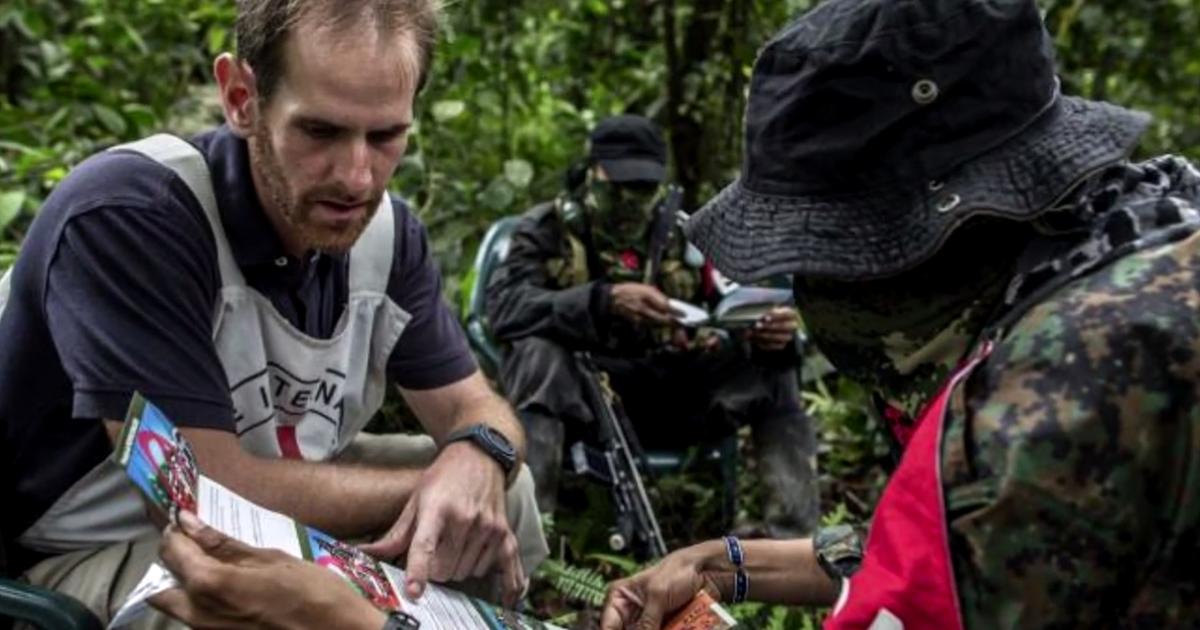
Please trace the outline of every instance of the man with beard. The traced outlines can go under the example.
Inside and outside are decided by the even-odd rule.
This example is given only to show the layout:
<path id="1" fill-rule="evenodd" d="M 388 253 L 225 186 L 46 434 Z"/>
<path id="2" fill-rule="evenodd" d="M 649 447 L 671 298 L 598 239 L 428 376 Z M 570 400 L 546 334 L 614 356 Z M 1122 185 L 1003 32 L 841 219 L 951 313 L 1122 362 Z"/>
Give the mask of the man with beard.
<path id="1" fill-rule="evenodd" d="M 516 228 L 505 260 L 492 275 L 487 286 L 488 322 L 496 338 L 507 345 L 500 378 L 525 427 L 529 442 L 529 464 L 536 481 L 539 507 L 553 512 L 564 445 L 580 438 L 596 412 L 588 406 L 572 351 L 588 350 L 617 393 L 643 445 L 656 448 L 677 448 L 730 434 L 742 425 L 751 425 L 757 462 L 765 483 L 763 521 L 739 523 L 739 530 L 783 538 L 811 533 L 818 516 L 814 429 L 801 408 L 795 370 L 797 317 L 794 309 L 781 306 L 764 315 L 746 335 L 721 337 L 709 328 L 690 334 L 678 324 L 668 299 L 694 303 L 716 302 L 713 276 L 698 253 L 688 260 L 686 242 L 673 216 L 664 216 L 668 148 L 653 121 L 633 114 L 601 119 L 590 134 L 587 160 L 569 173 L 566 191 L 555 200 L 530 208 Z"/>
<path id="2" fill-rule="evenodd" d="M 935 628 L 1198 627 L 1200 618 L 1200 315 L 1200 172 L 1186 160 L 1168 155 L 1137 163 L 1128 159 L 1148 123 L 1146 115 L 1061 94 L 1052 44 L 1034 0 L 827 0 L 767 43 L 755 65 L 746 115 L 746 154 L 741 177 L 693 217 L 684 230 L 721 270 L 742 281 L 780 272 L 793 274 L 795 297 L 813 339 L 840 371 L 873 389 L 883 424 L 904 451 L 872 518 L 865 553 L 844 528 L 793 541 L 711 541 L 675 552 L 654 567 L 612 587 L 601 626 L 651 628 L 705 587 L 729 600 L 835 606 L 825 628 Z"/>
<path id="3" fill-rule="evenodd" d="M 190 140 L 157 136 L 96 155 L 77 167 L 47 200 L 25 239 L 21 256 L 2 286 L 0 402 L 6 509 L 0 523 L 9 572 L 76 597 L 106 621 L 155 556 L 158 534 L 122 473 L 106 460 L 135 390 L 165 411 L 192 445 L 201 471 L 250 500 L 340 537 L 379 537 L 365 549 L 388 560 L 407 555 L 409 596 L 419 596 L 427 581 L 484 580 L 477 585 L 511 604 L 546 551 L 524 454 L 524 435 L 511 410 L 482 379 L 458 324 L 441 298 L 441 282 L 424 229 L 404 201 L 387 193 L 387 185 L 404 153 L 416 95 L 429 68 L 440 10 L 435 0 L 242 1 L 237 5 L 237 56 L 222 54 L 213 65 L 227 124 Z M 395 384 L 431 437 L 359 435 L 380 405 L 388 382 Z"/>

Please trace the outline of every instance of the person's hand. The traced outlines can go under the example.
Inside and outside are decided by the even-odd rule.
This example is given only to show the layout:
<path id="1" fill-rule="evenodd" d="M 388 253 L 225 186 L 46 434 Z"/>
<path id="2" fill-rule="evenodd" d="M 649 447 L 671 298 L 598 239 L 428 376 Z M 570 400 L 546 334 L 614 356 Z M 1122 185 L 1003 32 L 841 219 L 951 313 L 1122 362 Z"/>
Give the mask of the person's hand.
<path id="1" fill-rule="evenodd" d="M 790 307 L 776 307 L 761 317 L 748 332 L 748 340 L 758 348 L 765 351 L 778 351 L 787 346 L 794 338 L 799 326 L 799 316 L 796 310 Z"/>
<path id="2" fill-rule="evenodd" d="M 601 630 L 623 630 L 630 627 L 639 630 L 657 630 L 669 615 L 687 605 L 701 589 L 707 590 L 716 597 L 721 593 L 714 575 L 703 568 L 712 552 L 711 543 L 702 543 L 669 554 L 655 565 L 633 576 L 617 581 L 610 586 L 601 619 Z"/>
<path id="3" fill-rule="evenodd" d="M 724 343 L 723 332 L 719 330 L 711 328 L 702 328 L 697 334 L 694 343 L 696 347 L 706 354 L 710 354 L 718 352 L 722 347 Z"/>
<path id="4" fill-rule="evenodd" d="M 506 514 L 505 475 L 495 461 L 469 443 L 456 442 L 447 446 L 424 473 L 396 523 L 381 539 L 361 547 L 364 551 L 382 559 L 391 560 L 407 552 L 405 592 L 412 599 L 420 598 L 429 580 L 437 582 L 460 581 L 470 577 L 482 577 L 493 572 L 499 572 L 502 604 L 513 606 L 526 585 L 515 536 L 508 523 Z"/>
<path id="5" fill-rule="evenodd" d="M 386 617 L 331 570 L 291 557 L 281 551 L 249 547 L 204 525 L 190 512 L 180 512 L 179 527 L 171 526 L 165 530 L 160 549 L 161 560 L 181 585 L 158 594 L 149 600 L 151 605 L 191 627 L 201 629 L 250 628 L 277 629 L 289 628 L 300 629 L 346 628 L 378 630 Z"/>
<path id="6" fill-rule="evenodd" d="M 672 324 L 680 314 L 670 306 L 667 296 L 654 286 L 642 283 L 628 282 L 615 284 L 611 288 L 611 312 L 636 324 L 647 322 L 658 324 Z"/>

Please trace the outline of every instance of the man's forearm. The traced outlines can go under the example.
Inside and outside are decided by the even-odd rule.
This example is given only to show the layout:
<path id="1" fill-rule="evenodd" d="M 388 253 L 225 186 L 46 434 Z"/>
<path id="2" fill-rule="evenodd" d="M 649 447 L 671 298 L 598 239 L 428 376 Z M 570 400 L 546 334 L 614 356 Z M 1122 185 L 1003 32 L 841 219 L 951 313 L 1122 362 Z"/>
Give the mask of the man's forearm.
<path id="1" fill-rule="evenodd" d="M 202 473 L 254 503 L 289 516 L 303 523 L 342 537 L 366 536 L 384 530 L 394 522 L 417 483 L 420 470 L 376 468 L 345 464 L 262 458 L 245 452 L 234 434 L 218 430 L 185 428 L 180 431 L 192 447 Z M 106 420 L 106 428 L 115 435 L 122 423 Z"/>
<path id="2" fill-rule="evenodd" d="M 759 602 L 799 606 L 829 606 L 836 600 L 840 586 L 823 571 L 817 561 L 811 538 L 787 540 L 754 540 L 742 541 L 745 559 L 744 568 L 750 580 L 749 600 Z M 697 546 L 701 571 L 713 576 L 725 599 L 731 600 L 734 575 L 734 567 L 729 561 L 723 540 L 704 542 Z"/>
<path id="3" fill-rule="evenodd" d="M 227 483 L 217 474 L 208 475 L 253 501 L 270 509 L 289 515 L 301 522 L 340 537 L 360 537 L 378 534 L 394 523 L 417 484 L 422 469 L 389 469 L 337 463 L 258 458 L 250 456 L 252 474 L 238 473 Z"/>

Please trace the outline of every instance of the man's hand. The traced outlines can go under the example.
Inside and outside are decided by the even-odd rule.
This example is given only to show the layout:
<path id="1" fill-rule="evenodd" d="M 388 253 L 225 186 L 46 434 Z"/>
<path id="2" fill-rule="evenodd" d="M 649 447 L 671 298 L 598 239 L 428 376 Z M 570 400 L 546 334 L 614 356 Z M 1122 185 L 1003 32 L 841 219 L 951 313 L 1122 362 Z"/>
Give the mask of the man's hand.
<path id="1" fill-rule="evenodd" d="M 247 546 L 204 525 L 190 512 L 181 512 L 178 527 L 169 527 L 164 533 L 160 553 L 163 562 L 180 583 L 180 587 L 163 592 L 150 599 L 151 605 L 197 629 L 251 628 L 275 629 L 314 629 L 337 628 L 376 630 L 383 625 L 385 616 L 332 571 L 297 559 L 277 550 L 258 549 Z"/>
<path id="2" fill-rule="evenodd" d="M 713 574 L 702 570 L 708 556 L 712 554 L 711 543 L 704 543 L 670 553 L 655 565 L 633 576 L 613 583 L 610 587 L 601 620 L 601 630 L 623 630 L 630 627 L 639 630 L 658 630 L 667 616 L 688 604 L 700 590 L 707 590 L 716 597 L 720 592 Z"/>
<path id="3" fill-rule="evenodd" d="M 362 547 L 364 551 L 388 561 L 407 552 L 405 592 L 411 599 L 420 598 L 428 581 L 460 581 L 469 577 L 482 577 L 494 571 L 501 574 L 502 603 L 510 606 L 515 604 L 524 588 L 525 580 L 516 539 L 507 522 L 504 473 L 496 462 L 469 443 L 455 442 L 446 447 L 422 476 L 415 491 L 394 526 L 380 540 Z"/>
<path id="4" fill-rule="evenodd" d="M 758 348 L 765 351 L 776 351 L 781 350 L 794 339 L 799 326 L 799 316 L 796 310 L 790 307 L 777 307 L 772 309 L 755 323 L 748 333 L 749 340 Z"/>
<path id="5" fill-rule="evenodd" d="M 656 287 L 641 283 L 628 282 L 616 284 L 611 287 L 611 312 L 636 324 L 647 322 L 659 324 L 672 324 L 679 315 L 670 305 L 667 297 Z"/>

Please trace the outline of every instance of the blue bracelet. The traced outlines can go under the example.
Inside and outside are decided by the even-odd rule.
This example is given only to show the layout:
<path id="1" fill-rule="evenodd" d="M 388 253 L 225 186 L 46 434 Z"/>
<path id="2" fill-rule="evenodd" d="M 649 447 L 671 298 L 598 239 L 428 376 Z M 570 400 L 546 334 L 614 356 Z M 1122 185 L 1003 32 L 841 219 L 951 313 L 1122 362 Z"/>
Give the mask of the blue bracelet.
<path id="1" fill-rule="evenodd" d="M 745 554 L 739 539 L 734 536 L 725 536 L 724 541 L 726 546 L 728 558 L 735 568 L 733 596 L 733 603 L 741 603 L 747 600 L 749 585 L 749 578 L 744 569 Z"/>
<path id="2" fill-rule="evenodd" d="M 724 540 L 727 550 L 728 558 L 734 567 L 740 569 L 744 563 L 744 553 L 739 539 L 734 536 L 725 536 Z"/>
<path id="3" fill-rule="evenodd" d="M 749 578 L 746 572 L 742 568 L 738 568 L 734 577 L 734 586 L 733 603 L 741 603 L 746 601 L 748 595 L 749 583 Z"/>

